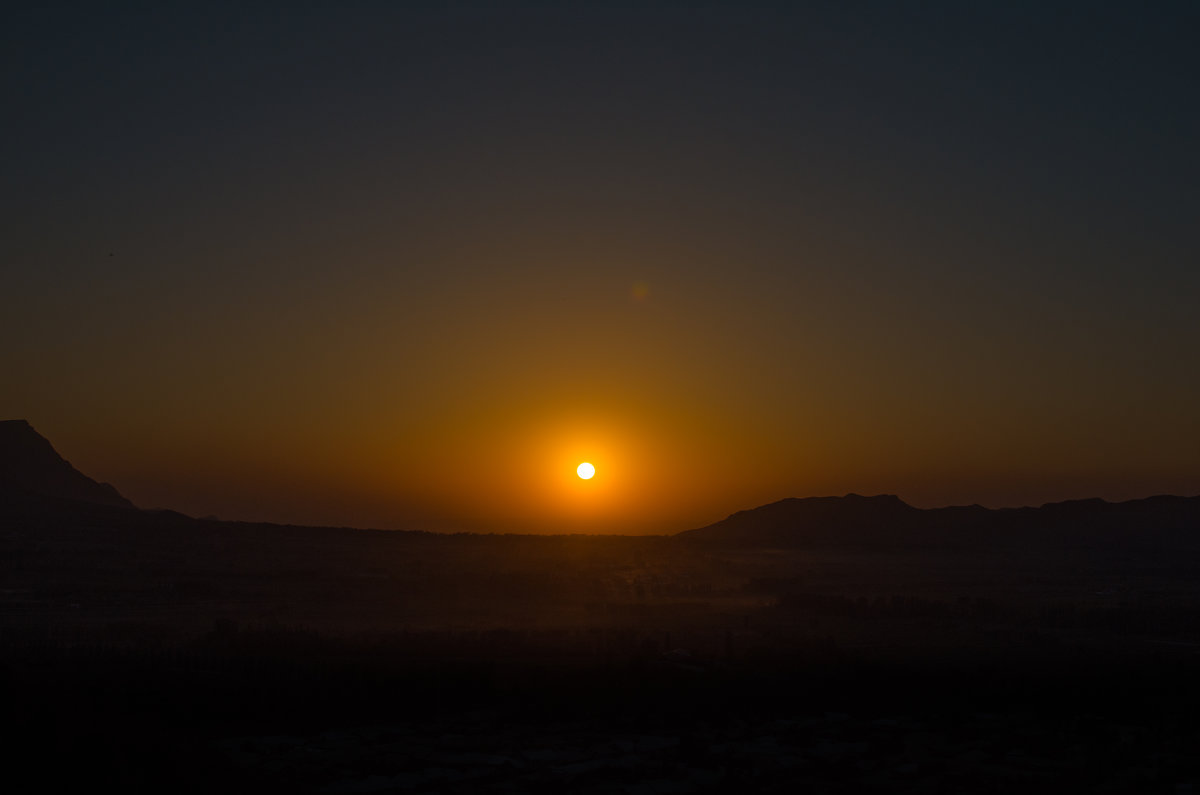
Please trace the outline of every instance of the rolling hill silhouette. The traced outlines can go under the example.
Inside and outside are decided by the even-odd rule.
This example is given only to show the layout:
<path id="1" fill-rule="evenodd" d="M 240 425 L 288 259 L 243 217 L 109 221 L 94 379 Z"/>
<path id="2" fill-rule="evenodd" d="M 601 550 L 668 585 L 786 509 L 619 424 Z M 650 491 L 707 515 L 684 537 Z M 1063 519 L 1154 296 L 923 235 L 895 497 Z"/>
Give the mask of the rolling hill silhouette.
<path id="1" fill-rule="evenodd" d="M 26 420 L 0 421 L 0 491 L 11 496 L 34 495 L 114 507 L 135 508 L 133 504 L 119 493 L 112 485 L 95 481 L 77 470 L 57 453 L 49 441 L 34 430 Z"/>
<path id="2" fill-rule="evenodd" d="M 714 524 L 677 534 L 675 538 L 687 543 L 720 547 L 837 548 L 958 547 L 1037 546 L 1120 549 L 1142 547 L 1200 549 L 1200 497 L 1158 496 L 1118 503 L 1095 499 L 1049 503 L 1037 508 L 989 509 L 976 505 L 926 509 L 913 508 L 894 495 L 863 496 L 850 494 L 843 497 L 790 498 L 736 513 Z"/>

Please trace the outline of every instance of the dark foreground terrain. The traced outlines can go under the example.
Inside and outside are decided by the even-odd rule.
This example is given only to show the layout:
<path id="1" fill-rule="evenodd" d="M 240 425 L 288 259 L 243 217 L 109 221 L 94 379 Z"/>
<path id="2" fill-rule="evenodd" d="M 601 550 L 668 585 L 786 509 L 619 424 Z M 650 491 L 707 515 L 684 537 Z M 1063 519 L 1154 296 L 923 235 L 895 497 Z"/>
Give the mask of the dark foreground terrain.
<path id="1" fill-rule="evenodd" d="M 445 535 L 230 523 L 138 510 L 115 490 L 76 471 L 27 422 L 0 422 L 0 694 L 5 791 L 56 792 L 119 788 L 128 792 L 722 793 L 727 792 L 1188 792 L 1200 786 L 1200 498 L 1164 497 L 1119 504 L 1087 501 L 1005 512 L 972 507 L 919 511 L 890 496 L 784 500 L 678 536 L 638 538 Z"/>
<path id="2" fill-rule="evenodd" d="M 5 701 L 9 713 L 8 768 L 32 773 L 42 792 L 99 784 L 203 792 L 641 792 L 816 791 L 1009 792 L 1013 791 L 1180 792 L 1200 782 L 1194 662 L 1176 655 L 1120 660 L 1069 651 L 1019 661 L 978 659 L 957 664 L 870 662 L 847 655 L 736 660 L 731 664 L 643 655 L 605 662 L 462 659 L 415 660 L 396 644 L 335 644 L 310 637 L 256 633 L 155 653 L 96 648 L 26 650 L 5 662 Z"/>
<path id="3" fill-rule="evenodd" d="M 32 792 L 103 786 L 202 792 L 672 792 L 813 791 L 1008 792 L 1012 791 L 1185 792 L 1200 784 L 1200 556 L 1188 546 L 1097 546 L 793 544 L 787 548 L 669 538 L 457 536 L 225 523 L 126 508 L 9 494 L 0 527 L 0 697 L 5 705 L 5 765 L 14 775 L 31 776 Z"/>

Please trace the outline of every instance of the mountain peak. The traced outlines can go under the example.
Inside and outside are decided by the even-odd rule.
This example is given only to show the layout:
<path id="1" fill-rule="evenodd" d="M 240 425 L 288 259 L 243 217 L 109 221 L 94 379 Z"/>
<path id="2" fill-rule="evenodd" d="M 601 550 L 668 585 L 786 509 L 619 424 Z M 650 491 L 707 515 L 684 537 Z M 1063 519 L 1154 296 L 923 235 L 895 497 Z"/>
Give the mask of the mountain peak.
<path id="1" fill-rule="evenodd" d="M 822 496 L 799 498 L 787 498 L 749 510 L 740 511 L 712 525 L 678 534 L 696 541 L 737 539 L 739 543 L 792 544 L 802 539 L 807 542 L 832 542 L 852 536 L 862 538 L 864 533 L 874 533 L 883 528 L 895 528 L 903 525 L 920 512 L 893 494 L 867 496 L 850 493 L 843 496 Z"/>
<path id="2" fill-rule="evenodd" d="M 131 508 L 135 507 L 111 485 L 97 482 L 75 469 L 69 462 L 62 458 L 47 439 L 41 435 L 24 419 L 0 420 L 0 490 L 29 493 L 105 505 Z"/>
<path id="3" fill-rule="evenodd" d="M 942 547 L 978 544 L 1045 548 L 1048 544 L 1075 548 L 1086 542 L 1112 548 L 1200 548 L 1200 497 L 1157 496 L 1114 504 L 1098 498 L 1049 503 L 1039 507 L 988 509 L 978 505 L 923 509 L 914 508 L 894 495 L 861 496 L 853 493 L 840 497 L 789 498 L 737 513 L 708 526 L 680 533 L 675 536 L 688 542 L 730 547 L 789 548 L 851 548 Z"/>

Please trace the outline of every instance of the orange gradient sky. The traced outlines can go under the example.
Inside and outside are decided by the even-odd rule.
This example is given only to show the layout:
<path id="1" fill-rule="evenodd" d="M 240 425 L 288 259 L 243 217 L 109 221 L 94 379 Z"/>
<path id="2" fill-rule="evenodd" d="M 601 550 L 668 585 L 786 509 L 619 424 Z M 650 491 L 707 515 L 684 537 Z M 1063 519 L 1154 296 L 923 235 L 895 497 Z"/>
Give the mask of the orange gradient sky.
<path id="1" fill-rule="evenodd" d="M 542 11 L 414 3 L 391 9 L 199 10 L 158 16 L 24 11 L 2 35 L 15 65 L 2 79 L 12 122 L 5 157 L 0 417 L 27 419 L 83 472 L 114 484 L 137 504 L 229 518 L 441 530 L 644 533 L 680 531 L 783 496 L 888 492 L 921 506 L 977 502 L 996 507 L 1093 496 L 1115 499 L 1200 491 L 1200 338 L 1195 201 L 1197 112 L 1179 103 L 1197 54 L 1178 26 L 1136 16 L 1083 15 L 1067 37 L 1055 16 L 878 7 L 875 17 L 820 4 L 800 10 L 764 4 Z M 87 44 L 118 33 L 133 44 L 101 51 Z M 574 475 L 583 460 L 598 467 L 592 482 Z"/>

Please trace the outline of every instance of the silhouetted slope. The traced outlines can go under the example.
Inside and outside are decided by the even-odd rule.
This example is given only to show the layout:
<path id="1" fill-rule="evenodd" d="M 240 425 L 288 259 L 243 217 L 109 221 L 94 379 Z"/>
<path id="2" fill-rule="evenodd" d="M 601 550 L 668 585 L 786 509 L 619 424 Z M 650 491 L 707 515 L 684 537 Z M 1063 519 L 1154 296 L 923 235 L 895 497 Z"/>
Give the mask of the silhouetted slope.
<path id="1" fill-rule="evenodd" d="M 1116 549 L 1133 547 L 1200 549 L 1200 497 L 1159 496 L 1118 503 L 1095 499 L 1051 503 L 1038 507 L 990 510 L 977 505 L 917 510 L 892 495 L 867 497 L 851 494 L 841 497 L 791 498 L 737 513 L 711 525 L 675 535 L 684 542 L 725 547 L 868 547 L 872 548 L 937 546 L 976 547 L 1003 545 L 1090 547 Z"/>
<path id="2" fill-rule="evenodd" d="M 759 546 L 838 543 L 851 539 L 865 541 L 900 528 L 910 528 L 918 511 L 892 494 L 870 497 L 850 494 L 842 497 L 789 498 L 750 510 L 740 511 L 712 525 L 681 533 L 677 537 L 693 541 L 725 542 Z"/>
<path id="3" fill-rule="evenodd" d="M 58 454 L 48 440 L 41 436 L 24 420 L 0 421 L 0 491 L 11 495 L 32 494 L 116 507 L 133 508 L 133 504 L 126 499 L 110 484 L 97 482 L 78 471 Z"/>

